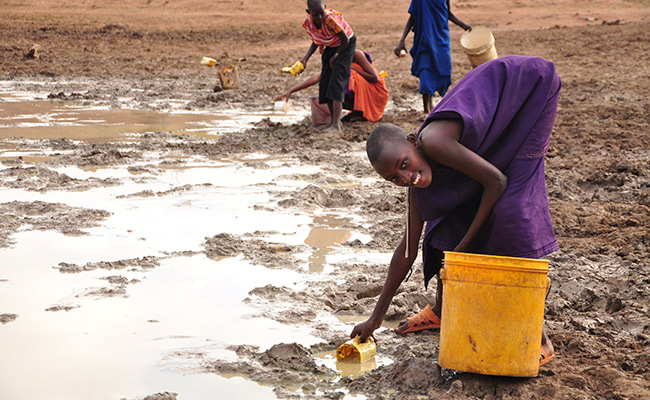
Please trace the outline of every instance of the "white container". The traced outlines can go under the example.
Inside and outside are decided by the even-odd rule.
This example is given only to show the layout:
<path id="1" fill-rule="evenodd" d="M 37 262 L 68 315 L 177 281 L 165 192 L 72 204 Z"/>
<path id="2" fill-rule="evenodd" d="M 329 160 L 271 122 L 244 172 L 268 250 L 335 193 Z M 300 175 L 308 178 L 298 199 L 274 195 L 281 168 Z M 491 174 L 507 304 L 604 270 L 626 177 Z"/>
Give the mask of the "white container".
<path id="1" fill-rule="evenodd" d="M 465 53 L 468 57 L 473 68 L 483 63 L 497 58 L 498 57 L 495 45 L 495 39 L 490 29 L 484 26 L 474 26 L 471 31 L 466 32 L 461 36 L 460 43 Z"/>
<path id="2" fill-rule="evenodd" d="M 290 102 L 287 100 L 288 101 L 284 101 L 280 100 L 282 101 L 276 101 L 274 104 L 274 110 L 277 111 L 281 111 L 286 113 L 290 110 L 291 106 Z"/>
<path id="3" fill-rule="evenodd" d="M 201 64 L 204 65 L 211 66 L 215 66 L 217 63 L 215 59 L 207 57 L 203 57 L 201 60 Z"/>

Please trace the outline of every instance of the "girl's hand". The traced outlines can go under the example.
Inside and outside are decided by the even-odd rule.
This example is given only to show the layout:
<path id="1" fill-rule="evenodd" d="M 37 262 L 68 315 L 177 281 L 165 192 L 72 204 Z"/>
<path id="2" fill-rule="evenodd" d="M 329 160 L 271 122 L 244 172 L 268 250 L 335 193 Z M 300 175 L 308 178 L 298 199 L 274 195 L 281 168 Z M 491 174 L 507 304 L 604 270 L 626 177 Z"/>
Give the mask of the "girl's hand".
<path id="1" fill-rule="evenodd" d="M 365 342 L 369 336 L 374 338 L 373 333 L 376 328 L 372 322 L 369 319 L 364 322 L 357 324 L 352 331 L 349 338 L 353 338 L 360 335 L 361 342 Z"/>
<path id="2" fill-rule="evenodd" d="M 288 92 L 281 95 L 279 95 L 273 98 L 273 101 L 279 101 L 284 99 L 289 100 L 290 96 L 291 96 L 291 92 Z"/>
<path id="3" fill-rule="evenodd" d="M 330 58 L 329 63 L 330 67 L 333 68 L 334 66 L 334 64 L 339 55 L 338 53 L 334 53 L 334 55 Z"/>
<path id="4" fill-rule="evenodd" d="M 406 51 L 406 49 L 405 45 L 403 41 L 400 41 L 397 46 L 394 50 L 394 54 L 398 57 L 400 57 L 400 54 L 402 50 Z"/>

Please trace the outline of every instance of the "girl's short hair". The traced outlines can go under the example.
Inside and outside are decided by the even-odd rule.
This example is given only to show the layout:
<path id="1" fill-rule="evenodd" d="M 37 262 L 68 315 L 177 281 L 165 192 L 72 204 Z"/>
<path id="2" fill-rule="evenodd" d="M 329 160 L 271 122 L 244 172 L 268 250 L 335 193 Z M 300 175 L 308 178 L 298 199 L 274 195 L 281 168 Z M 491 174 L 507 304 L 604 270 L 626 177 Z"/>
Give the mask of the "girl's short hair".
<path id="1" fill-rule="evenodd" d="M 391 145 L 395 145 L 406 139 L 407 133 L 401 128 L 392 124 L 382 124 L 373 130 L 368 137 L 366 144 L 366 150 L 369 161 L 373 164 L 378 161 L 385 147 Z"/>

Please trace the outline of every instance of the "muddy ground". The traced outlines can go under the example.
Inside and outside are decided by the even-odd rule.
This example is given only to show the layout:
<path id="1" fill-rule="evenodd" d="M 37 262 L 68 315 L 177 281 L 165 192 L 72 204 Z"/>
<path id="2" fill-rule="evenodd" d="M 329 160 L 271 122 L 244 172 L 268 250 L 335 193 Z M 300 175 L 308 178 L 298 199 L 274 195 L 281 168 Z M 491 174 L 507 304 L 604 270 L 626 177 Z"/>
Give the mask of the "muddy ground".
<path id="1" fill-rule="evenodd" d="M 189 353 L 178 357 L 200 358 L 200 371 L 241 375 L 273 387 L 279 398 L 340 398 L 342 388 L 371 398 L 520 399 L 650 399 L 650 147 L 650 12 L 646 1 L 594 2 L 480 1 L 451 2 L 458 17 L 473 25 L 486 24 L 494 30 L 499 54 L 537 55 L 554 61 L 564 83 L 547 161 L 547 182 L 553 221 L 562 250 L 550 257 L 553 286 L 547 302 L 546 325 L 558 357 L 533 379 L 515 379 L 453 373 L 437 367 L 438 333 L 429 331 L 398 337 L 388 329 L 377 334 L 380 352 L 395 362 L 354 379 L 332 379 L 334 372 L 314 364 L 313 354 L 336 347 L 346 336 L 312 320 L 323 309 L 338 315 L 369 315 L 380 292 L 387 265 L 365 265 L 335 267 L 331 281 L 316 280 L 299 293 L 285 287 L 263 286 L 252 291 L 248 302 L 294 302 L 292 311 L 269 316 L 281 322 L 310 324 L 327 343 L 309 348 L 285 342 L 265 351 L 249 347 L 235 348 L 242 361 L 230 364 Z M 181 99 L 189 110 L 269 109 L 272 97 L 297 82 L 277 70 L 303 55 L 309 44 L 299 26 L 304 2 L 281 0 L 269 11 L 267 2 L 255 0 L 214 2 L 196 1 L 165 2 L 152 0 L 141 6 L 123 2 L 72 1 L 53 8 L 47 1 L 4 2 L 0 19 L 0 78 L 26 91 L 43 81 L 53 83 L 50 101 L 91 101 L 117 108 L 130 106 L 162 112 L 171 109 L 163 100 Z M 167 163 L 183 163 L 186 156 L 227 157 L 255 152 L 289 155 L 324 168 L 322 176 L 295 175 L 312 184 L 297 192 L 275 194 L 278 207 L 348 210 L 366 215 L 367 225 L 348 222 L 347 228 L 371 234 L 371 243 L 348 242 L 342 245 L 389 251 L 401 239 L 404 192 L 382 182 L 352 187 L 331 185 L 348 177 L 374 177 L 362 153 L 365 138 L 376 123 L 346 123 L 343 135 L 322 135 L 305 121 L 289 126 L 264 121 L 247 131 L 211 139 L 157 132 L 118 142 L 94 143 L 57 139 L 3 138 L 2 148 L 37 149 L 53 153 L 49 160 L 38 164 L 9 159 L 0 173 L 0 186 L 47 192 L 51 189 L 76 191 L 95 186 L 120 184 L 109 179 L 74 179 L 51 170 L 62 165 L 92 167 L 133 164 L 149 152 L 159 152 Z M 391 55 L 405 21 L 408 2 L 336 2 L 327 5 L 342 10 L 358 34 L 358 47 L 371 52 L 379 69 L 387 71 L 391 102 L 383 120 L 413 131 L 419 126 L 418 80 L 409 75 L 409 63 Z M 107 212 L 44 202 L 25 203 L 3 198 L 0 203 L 0 246 L 12 246 L 12 233 L 19 229 L 49 229 L 76 236 L 108 217 Z M 235 237 L 216 233 L 203 244 L 209 258 L 240 254 L 270 268 L 296 268 L 298 247 L 275 245 L 249 236 Z M 434 293 L 423 291 L 420 267 L 401 289 L 387 314 L 393 321 L 417 312 Z M 214 69 L 198 65 L 201 56 L 213 56 L 221 66 L 238 65 L 241 88 L 223 91 Z M 143 258 L 84 265 L 60 264 L 61 273 L 98 268 L 155 267 L 157 260 Z M 452 27 L 454 83 L 471 69 L 457 42 L 461 31 Z M 19 318 L 9 310 L 0 310 L 3 325 Z M 35 43 L 41 46 L 36 59 L 24 56 Z M 127 282 L 117 276 L 113 281 L 116 296 Z M 306 103 L 308 92 L 294 95 L 294 103 Z M 315 56 L 308 67 L 313 72 L 320 63 Z M 132 196 L 166 195 L 152 192 Z M 144 168 L 156 171 L 154 163 Z"/>

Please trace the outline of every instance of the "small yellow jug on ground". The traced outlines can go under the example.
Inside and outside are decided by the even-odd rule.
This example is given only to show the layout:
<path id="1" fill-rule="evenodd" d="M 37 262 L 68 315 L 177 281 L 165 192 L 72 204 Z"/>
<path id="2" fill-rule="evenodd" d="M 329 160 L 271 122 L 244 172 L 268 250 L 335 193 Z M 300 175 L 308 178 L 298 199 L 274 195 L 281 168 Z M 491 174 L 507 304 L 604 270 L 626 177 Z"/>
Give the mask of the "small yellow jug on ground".
<path id="1" fill-rule="evenodd" d="M 356 336 L 355 338 L 347 341 L 338 347 L 337 352 L 337 361 L 352 359 L 358 357 L 359 362 L 363 362 L 375 356 L 376 352 L 376 344 L 373 338 L 369 337 L 366 342 L 361 342 L 360 336 Z"/>

